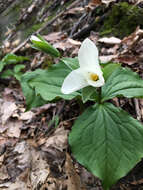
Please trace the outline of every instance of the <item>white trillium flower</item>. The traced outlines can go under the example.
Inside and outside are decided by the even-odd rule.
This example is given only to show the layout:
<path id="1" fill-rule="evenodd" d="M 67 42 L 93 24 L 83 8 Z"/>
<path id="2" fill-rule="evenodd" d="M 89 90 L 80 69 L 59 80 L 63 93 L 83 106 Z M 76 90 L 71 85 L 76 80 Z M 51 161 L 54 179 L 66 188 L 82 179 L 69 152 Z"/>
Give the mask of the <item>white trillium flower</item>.
<path id="1" fill-rule="evenodd" d="M 77 69 L 72 71 L 65 79 L 64 81 L 61 89 L 62 93 L 67 94 L 69 94 L 76 91 L 88 86 L 99 87 L 103 86 L 105 82 L 104 81 L 103 74 L 100 67 L 98 57 L 98 50 L 94 43 L 90 40 L 88 38 L 86 39 L 85 39 L 81 45 L 81 46 L 78 53 L 78 57 L 80 68 Z"/>
<path id="2" fill-rule="evenodd" d="M 41 41 L 37 36 L 33 35 L 30 37 L 31 42 L 32 41 Z"/>

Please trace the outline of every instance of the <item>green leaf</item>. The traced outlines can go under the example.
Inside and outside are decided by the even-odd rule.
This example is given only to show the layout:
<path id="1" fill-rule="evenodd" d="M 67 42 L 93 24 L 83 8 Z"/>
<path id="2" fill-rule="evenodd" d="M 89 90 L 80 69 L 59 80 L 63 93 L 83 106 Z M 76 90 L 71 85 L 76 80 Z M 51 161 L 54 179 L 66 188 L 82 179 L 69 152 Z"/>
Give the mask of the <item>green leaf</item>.
<path id="1" fill-rule="evenodd" d="M 18 56 L 14 54 L 7 54 L 2 60 L 2 62 L 5 62 L 7 64 L 16 64 L 16 63 L 24 61 L 29 60 L 29 58 L 22 56 Z"/>
<path id="2" fill-rule="evenodd" d="M 50 123 L 49 121 L 48 126 L 53 125 L 54 125 L 55 129 L 56 127 L 57 129 L 59 122 L 60 119 L 58 115 L 54 115 L 56 116 L 53 116 L 52 120 L 50 120 Z"/>
<path id="3" fill-rule="evenodd" d="M 22 76 L 20 83 L 23 91 L 23 93 L 26 98 L 26 102 L 27 108 L 26 110 L 30 110 L 32 108 L 40 106 L 46 103 L 47 102 L 43 100 L 40 95 L 36 95 L 36 93 L 34 89 L 29 85 L 29 81 L 33 79 L 34 78 L 39 75 L 39 70 L 37 70 L 33 72 L 28 72 Z"/>
<path id="4" fill-rule="evenodd" d="M 25 68 L 25 65 L 21 64 L 19 64 L 14 67 L 14 72 L 17 73 L 18 73 Z"/>
<path id="5" fill-rule="evenodd" d="M 50 55 L 55 57 L 59 57 L 60 55 L 59 51 L 47 42 L 42 36 L 38 35 L 37 35 L 39 39 L 40 40 L 42 41 L 31 40 L 33 44 L 31 47 L 33 47 L 33 48 L 44 52 L 50 54 Z"/>
<path id="6" fill-rule="evenodd" d="M 117 63 L 110 63 L 106 65 L 102 68 L 103 74 L 103 76 L 105 80 L 106 81 L 109 77 L 117 68 L 121 67 L 121 65 Z"/>
<path id="7" fill-rule="evenodd" d="M 103 104 L 98 104 L 87 109 L 78 119 L 75 123 L 69 136 L 69 141 L 72 151 L 72 152 L 77 160 L 96 176 L 97 176 L 102 180 L 103 184 L 104 190 L 109 190 L 110 187 L 117 182 L 117 180 L 124 176 L 140 161 L 143 156 L 143 126 L 138 121 L 133 118 L 126 112 L 121 109 L 116 107 L 108 102 Z"/>
<path id="8" fill-rule="evenodd" d="M 79 68 L 79 62 L 77 57 L 73 58 L 62 58 L 61 60 L 66 66 L 72 70 L 74 70 Z"/>
<path id="9" fill-rule="evenodd" d="M 23 74 L 21 71 L 22 70 L 25 68 L 25 65 L 21 64 L 19 64 L 15 66 L 14 69 L 14 77 L 19 81 L 20 81 Z"/>
<path id="10" fill-rule="evenodd" d="M 1 78 L 8 78 L 14 75 L 14 72 L 12 70 L 8 69 L 1 74 Z"/>
<path id="11" fill-rule="evenodd" d="M 21 77 L 23 73 L 21 72 L 20 71 L 25 68 L 25 65 L 21 64 L 20 65 L 16 65 L 13 70 L 9 69 L 8 69 L 3 72 L 2 71 L 1 78 L 8 78 L 12 76 L 13 76 L 18 80 L 20 81 Z"/>
<path id="12" fill-rule="evenodd" d="M 96 88 L 91 86 L 88 86 L 82 89 L 82 99 L 83 103 L 87 102 L 89 100 L 94 101 L 98 101 L 98 93 Z"/>
<path id="13" fill-rule="evenodd" d="M 19 62 L 23 62 L 24 61 L 29 60 L 29 58 L 22 56 L 17 56 L 14 54 L 7 54 L 2 60 L 1 62 L 0 60 L 0 71 L 1 73 L 3 69 L 6 65 L 11 64 L 15 64 Z"/>
<path id="14" fill-rule="evenodd" d="M 1 72 L 6 64 L 6 62 L 0 61 L 0 72 Z"/>
<path id="15" fill-rule="evenodd" d="M 21 81 L 21 78 L 23 74 L 24 73 L 20 72 L 18 73 L 14 73 L 14 77 L 19 81 Z"/>
<path id="16" fill-rule="evenodd" d="M 102 88 L 102 102 L 106 100 L 107 100 L 111 99 L 115 97 L 119 97 L 123 96 L 129 98 L 135 97 L 139 97 L 142 98 L 143 96 L 143 81 L 139 76 L 138 74 L 134 72 L 129 69 L 120 67 L 121 68 L 116 69 L 107 80 L 105 84 Z"/>
<path id="17" fill-rule="evenodd" d="M 22 86 L 23 91 L 25 91 L 26 99 L 30 98 L 29 97 L 29 94 L 27 97 L 28 90 L 30 89 L 32 90 L 34 94 L 39 95 L 46 101 L 53 101 L 58 98 L 63 98 L 67 100 L 68 100 L 72 99 L 81 94 L 79 92 L 71 93 L 73 94 L 66 95 L 61 92 L 61 87 L 65 78 L 71 71 L 67 66 L 62 63 L 57 64 L 53 65 L 47 70 L 42 70 L 40 69 L 33 72 L 31 72 L 24 74 L 21 80 L 21 83 L 23 83 L 28 86 L 25 88 L 22 84 L 23 88 Z M 30 104 L 31 100 L 31 99 L 26 103 Z"/>

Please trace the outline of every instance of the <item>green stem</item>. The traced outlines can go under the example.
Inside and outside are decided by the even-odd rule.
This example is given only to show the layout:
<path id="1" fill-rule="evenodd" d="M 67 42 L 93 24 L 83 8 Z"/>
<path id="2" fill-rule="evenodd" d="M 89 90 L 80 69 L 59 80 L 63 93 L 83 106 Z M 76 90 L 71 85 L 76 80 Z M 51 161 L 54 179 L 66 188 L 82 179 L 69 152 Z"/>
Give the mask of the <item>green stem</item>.
<path id="1" fill-rule="evenodd" d="M 84 105 L 81 99 L 82 98 L 77 98 L 77 102 L 79 106 L 80 110 L 80 112 L 81 114 L 84 110 Z"/>
<path id="2" fill-rule="evenodd" d="M 101 86 L 98 90 L 98 103 L 101 104 Z"/>

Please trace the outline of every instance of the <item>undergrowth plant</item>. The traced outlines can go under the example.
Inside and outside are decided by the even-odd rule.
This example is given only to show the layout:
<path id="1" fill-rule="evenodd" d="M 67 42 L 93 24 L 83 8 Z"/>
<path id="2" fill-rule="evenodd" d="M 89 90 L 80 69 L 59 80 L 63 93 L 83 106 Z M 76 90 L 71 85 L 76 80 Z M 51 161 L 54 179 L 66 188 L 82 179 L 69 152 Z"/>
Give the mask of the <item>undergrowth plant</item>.
<path id="1" fill-rule="evenodd" d="M 10 53 L 6 55 L 5 55 L 1 61 L 0 59 L 0 74 L 1 72 L 0 77 L 3 78 L 8 78 L 12 76 L 16 78 L 16 79 L 20 81 L 21 77 L 23 74 L 22 70 L 26 67 L 25 66 L 24 64 L 20 64 L 22 63 L 20 62 L 27 61 L 30 59 L 24 56 L 18 56 L 14 54 Z M 6 67 L 7 66 L 14 66 L 11 68 L 5 69 Z"/>
<path id="2" fill-rule="evenodd" d="M 78 118 L 75 122 L 69 135 L 69 143 L 73 154 L 77 161 L 91 172 L 102 180 L 104 190 L 109 190 L 113 184 L 117 183 L 117 180 L 124 176 L 140 161 L 143 156 L 143 126 L 139 121 L 135 119 L 122 109 L 112 104 L 110 100 L 115 97 L 138 98 L 143 98 L 143 80 L 134 72 L 128 68 L 123 68 L 120 64 L 112 63 L 100 66 L 98 59 L 98 50 L 94 43 L 88 39 L 85 39 L 82 44 L 78 53 L 78 58 L 60 58 L 59 52 L 45 41 L 41 36 L 32 36 L 31 39 L 34 48 L 41 50 L 55 57 L 59 57 L 59 63 L 51 65 L 47 70 L 38 69 L 34 71 L 25 73 L 22 77 L 21 82 L 22 87 L 25 97 L 26 97 L 27 109 L 31 109 L 33 107 L 39 106 L 47 102 L 56 101 L 62 98 L 66 100 L 70 100 L 74 98 L 80 100 L 84 103 L 90 100 L 96 103 L 92 106 L 88 107 Z"/>

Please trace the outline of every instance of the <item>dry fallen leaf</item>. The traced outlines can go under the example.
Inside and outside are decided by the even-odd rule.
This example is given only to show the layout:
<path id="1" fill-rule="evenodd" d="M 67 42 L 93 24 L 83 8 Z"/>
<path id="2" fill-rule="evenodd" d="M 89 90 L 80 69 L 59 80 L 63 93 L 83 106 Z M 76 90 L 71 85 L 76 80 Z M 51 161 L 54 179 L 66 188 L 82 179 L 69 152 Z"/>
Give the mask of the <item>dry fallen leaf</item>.
<path id="1" fill-rule="evenodd" d="M 44 36 L 45 39 L 49 42 L 53 44 L 60 41 L 65 39 L 67 36 L 68 35 L 61 33 L 63 32 L 54 32 L 49 34 Z"/>
<path id="2" fill-rule="evenodd" d="M 92 0 L 88 3 L 90 4 L 97 5 L 101 4 L 101 0 Z"/>
<path id="3" fill-rule="evenodd" d="M 127 55 L 129 54 L 125 55 L 120 55 L 122 56 L 119 55 L 116 59 L 115 57 L 114 61 L 127 64 L 130 65 L 131 65 L 137 62 L 138 59 L 136 59 L 138 58 L 133 55 Z"/>
<path id="4" fill-rule="evenodd" d="M 62 128 L 57 128 L 53 135 L 47 139 L 45 145 L 44 143 L 43 149 L 45 149 L 46 151 L 47 148 L 52 146 L 52 147 L 57 149 L 61 151 L 64 149 L 66 149 L 68 144 L 67 145 L 68 137 L 69 130 L 65 130 L 64 127 L 60 127 Z"/>
<path id="5" fill-rule="evenodd" d="M 65 40 L 67 41 L 59 42 L 55 43 L 54 46 L 56 48 L 60 49 L 64 51 L 66 50 L 73 49 L 73 50 L 78 47 L 80 46 L 81 42 L 68 38 L 68 39 Z"/>
<path id="6" fill-rule="evenodd" d="M 14 182 L 16 183 L 11 183 L 9 187 L 7 188 L 10 190 L 30 190 L 24 182 L 17 180 L 19 181 Z"/>
<path id="7" fill-rule="evenodd" d="M 6 125 L 7 129 L 7 132 L 6 133 L 8 137 L 12 137 L 19 138 L 20 136 L 21 131 L 22 123 L 21 121 L 8 121 Z"/>
<path id="8" fill-rule="evenodd" d="M 122 44 L 126 46 L 127 48 L 128 46 L 127 50 L 130 49 L 132 49 L 135 43 L 136 44 L 138 40 L 139 42 L 139 39 L 143 37 L 143 30 L 141 30 L 138 26 L 135 31 L 128 36 L 126 37 L 122 40 Z"/>
<path id="9" fill-rule="evenodd" d="M 35 151 L 34 148 L 31 152 L 32 162 L 32 167 L 30 177 L 31 182 L 32 186 L 32 189 L 37 189 L 39 185 L 44 184 L 46 181 L 47 177 L 48 177 L 50 172 L 49 167 L 49 166 L 46 161 L 42 159 L 41 153 L 39 151 Z"/>
<path id="10" fill-rule="evenodd" d="M 142 46 L 143 42 L 142 44 L 143 34 L 143 30 L 141 30 L 138 26 L 135 31 L 131 34 L 123 39 L 121 42 L 121 50 L 117 57 L 115 58 L 115 62 L 116 61 L 130 65 L 131 65 L 138 62 L 143 59 L 142 53 L 143 51 Z"/>
<path id="11" fill-rule="evenodd" d="M 115 0 L 101 0 L 103 4 L 106 4 L 108 6 L 110 3 L 115 2 L 117 1 Z"/>
<path id="12" fill-rule="evenodd" d="M 89 11 L 94 9 L 94 8 L 102 3 L 101 0 L 91 0 L 86 7 L 87 11 L 89 12 Z"/>
<path id="13" fill-rule="evenodd" d="M 111 45 L 112 41 L 118 43 L 112 48 L 102 48 L 102 54 L 105 56 L 100 56 L 100 59 L 102 63 L 105 63 L 110 61 L 123 63 L 126 64 L 131 65 L 143 60 L 143 39 L 143 30 L 141 30 L 138 26 L 135 31 L 133 33 L 126 37 L 122 40 L 114 38 L 115 37 L 109 38 L 102 38 L 98 40 L 99 42 L 110 43 Z M 121 51 L 118 51 L 119 50 Z M 107 55 L 104 55 L 105 54 Z"/>
<path id="14" fill-rule="evenodd" d="M 82 183 L 81 185 L 81 181 L 79 175 L 77 174 L 72 162 L 70 155 L 67 153 L 66 156 L 66 160 L 65 165 L 66 173 L 68 177 L 67 184 L 67 190 L 86 190 L 86 189 Z"/>
<path id="15" fill-rule="evenodd" d="M 22 120 L 32 120 L 32 118 L 36 115 L 31 111 L 26 111 L 28 112 L 21 113 L 19 119 Z"/>
<path id="16" fill-rule="evenodd" d="M 65 12 L 65 15 L 71 14 L 75 15 L 73 14 L 83 13 L 84 12 L 84 8 L 82 7 L 74 7 L 76 8 L 72 8 Z"/>
<path id="17" fill-rule="evenodd" d="M 122 41 L 118 38 L 114 37 L 103 37 L 105 38 L 101 38 L 97 41 L 100 42 L 108 44 L 120 44 L 121 42 Z"/>
<path id="18" fill-rule="evenodd" d="M 143 1 L 143 0 L 136 0 L 136 4 L 142 3 Z"/>
<path id="19" fill-rule="evenodd" d="M 117 59 L 117 55 L 109 55 L 105 56 L 99 56 L 99 58 L 101 62 L 102 63 L 106 63 L 115 59 L 116 57 Z"/>
<path id="20" fill-rule="evenodd" d="M 1 122 L 3 125 L 6 124 L 6 123 L 10 117 L 11 117 L 15 110 L 16 112 L 17 108 L 17 107 L 15 103 L 14 102 L 10 102 L 6 101 L 2 104 L 1 111 L 2 117 L 1 118 Z"/>
<path id="21" fill-rule="evenodd" d="M 21 169 L 23 171 L 25 168 L 30 167 L 32 157 L 31 156 L 31 151 L 29 145 L 24 141 L 18 143 L 17 144 L 14 149 L 13 152 L 15 153 L 17 162 L 17 168 Z"/>
<path id="22" fill-rule="evenodd" d="M 74 40 L 70 38 L 69 38 L 66 40 L 72 44 L 72 45 L 79 46 L 81 45 L 81 42 L 76 40 Z"/>
<path id="23" fill-rule="evenodd" d="M 7 169 L 5 165 L 2 165 L 0 168 L 0 181 L 6 180 L 7 178 L 7 180 L 10 179 L 10 175 L 9 177 Z"/>

